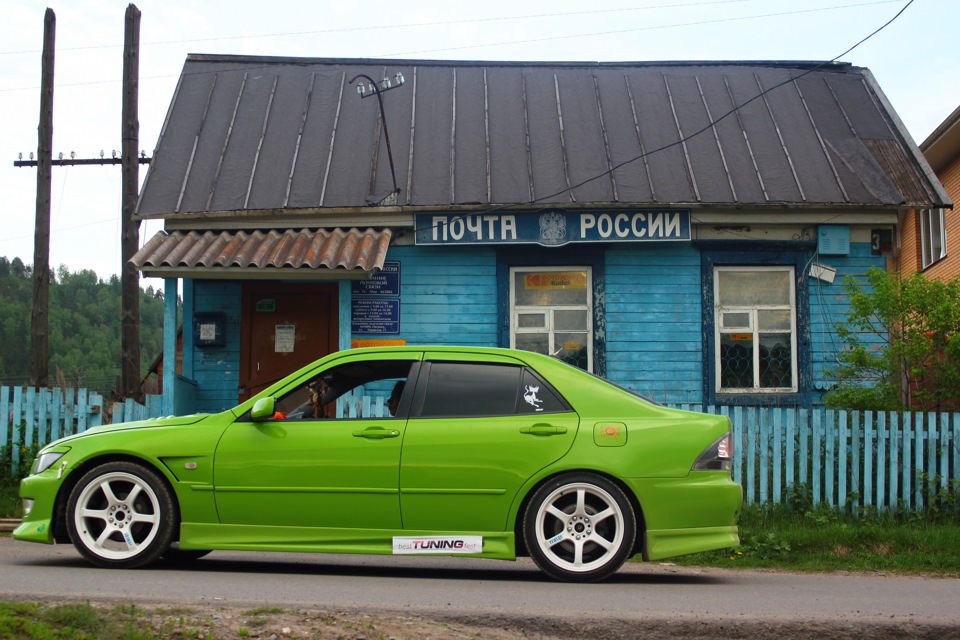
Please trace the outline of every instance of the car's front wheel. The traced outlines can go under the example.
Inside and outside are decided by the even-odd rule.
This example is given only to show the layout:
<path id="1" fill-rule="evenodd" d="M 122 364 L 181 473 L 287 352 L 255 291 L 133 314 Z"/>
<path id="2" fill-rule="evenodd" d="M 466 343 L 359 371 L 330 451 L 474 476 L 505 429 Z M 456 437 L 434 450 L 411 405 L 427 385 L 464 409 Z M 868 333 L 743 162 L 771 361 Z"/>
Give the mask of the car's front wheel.
<path id="1" fill-rule="evenodd" d="M 71 491 L 67 507 L 67 524 L 71 541 L 83 556 L 97 566 L 111 568 L 135 568 L 154 562 L 169 548 L 174 531 L 175 509 L 170 491 L 157 473 L 142 465 L 130 462 L 118 461 L 103 464 L 87 472 Z"/>
<path id="2" fill-rule="evenodd" d="M 631 503 L 620 487 L 603 477 L 592 473 L 567 473 L 559 476 L 542 485 L 531 498 L 524 517 L 524 537 L 527 548 L 535 563 L 547 574 L 556 579 L 569 582 L 590 582 L 604 579 L 616 571 L 630 555 L 636 535 L 636 520 Z"/>
<path id="3" fill-rule="evenodd" d="M 173 542 L 168 549 L 161 554 L 163 559 L 172 562 L 191 562 L 202 558 L 208 555 L 212 551 L 208 550 L 201 550 L 181 549 L 178 542 Z"/>

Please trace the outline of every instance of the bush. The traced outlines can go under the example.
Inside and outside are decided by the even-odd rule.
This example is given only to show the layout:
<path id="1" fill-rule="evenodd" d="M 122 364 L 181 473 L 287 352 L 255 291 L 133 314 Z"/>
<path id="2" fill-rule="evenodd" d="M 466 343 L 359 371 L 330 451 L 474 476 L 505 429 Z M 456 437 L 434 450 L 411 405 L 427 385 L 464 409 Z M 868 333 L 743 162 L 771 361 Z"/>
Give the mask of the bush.
<path id="1" fill-rule="evenodd" d="M 927 411 L 957 410 L 960 396 L 960 279 L 944 280 L 927 279 L 919 274 L 906 276 L 873 268 L 868 272 L 866 286 L 848 277 L 845 282 L 850 298 L 850 308 L 843 323 L 836 327 L 845 349 L 839 354 L 840 366 L 835 372 L 839 385 L 824 398 L 827 405 L 836 408 L 882 411 L 922 410 Z"/>

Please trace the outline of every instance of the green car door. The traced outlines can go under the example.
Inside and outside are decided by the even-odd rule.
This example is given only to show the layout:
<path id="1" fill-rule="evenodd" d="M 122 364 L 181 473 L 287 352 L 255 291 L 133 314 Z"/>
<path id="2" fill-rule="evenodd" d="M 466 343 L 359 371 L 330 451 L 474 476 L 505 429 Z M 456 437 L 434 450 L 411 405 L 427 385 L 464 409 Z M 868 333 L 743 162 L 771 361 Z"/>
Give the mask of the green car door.
<path id="1" fill-rule="evenodd" d="M 398 381 L 404 382 L 416 355 L 406 355 L 403 359 L 381 362 L 349 359 L 312 380 L 297 385 L 289 394 L 278 399 L 276 418 L 262 422 L 237 421 L 228 428 L 217 447 L 214 478 L 217 507 L 221 523 L 230 524 L 347 528 L 398 529 L 401 525 L 398 494 L 399 462 L 406 420 L 392 416 L 388 408 L 388 397 Z"/>
<path id="2" fill-rule="evenodd" d="M 412 414 L 406 425 L 400 474 L 401 505 L 404 529 L 438 531 L 503 531 L 506 525 L 509 509 L 521 485 L 539 470 L 563 456 L 571 448 L 578 426 L 578 417 L 555 392 L 530 370 L 515 364 L 495 362 L 436 362 L 424 363 L 413 401 Z"/>

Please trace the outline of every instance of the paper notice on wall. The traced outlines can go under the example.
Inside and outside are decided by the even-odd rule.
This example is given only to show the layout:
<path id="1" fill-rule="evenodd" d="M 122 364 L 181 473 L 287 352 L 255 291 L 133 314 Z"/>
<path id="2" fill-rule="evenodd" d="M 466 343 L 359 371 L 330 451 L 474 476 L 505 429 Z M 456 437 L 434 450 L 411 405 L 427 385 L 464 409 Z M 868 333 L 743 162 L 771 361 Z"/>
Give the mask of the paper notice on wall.
<path id="1" fill-rule="evenodd" d="M 216 331 L 216 323 L 204 323 L 199 325 L 199 339 L 202 341 L 212 341 L 217 339 Z"/>
<path id="2" fill-rule="evenodd" d="M 290 353 L 294 352 L 295 340 L 295 325 L 275 325 L 275 353 Z"/>

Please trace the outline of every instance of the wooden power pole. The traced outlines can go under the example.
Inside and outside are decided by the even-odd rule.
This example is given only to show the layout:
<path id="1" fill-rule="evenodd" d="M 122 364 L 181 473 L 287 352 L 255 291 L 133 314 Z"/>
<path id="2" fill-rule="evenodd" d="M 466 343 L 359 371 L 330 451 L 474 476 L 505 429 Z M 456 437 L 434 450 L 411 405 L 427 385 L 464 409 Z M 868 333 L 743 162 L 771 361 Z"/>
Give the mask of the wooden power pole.
<path id="1" fill-rule="evenodd" d="M 122 144 L 122 203 L 121 248 L 122 265 L 121 276 L 121 347 L 122 355 L 121 378 L 121 393 L 126 397 L 140 398 L 140 348 L 139 341 L 140 295 L 138 270 L 130 261 L 139 247 L 139 223 L 133 220 L 139 190 L 138 153 L 139 139 L 138 100 L 140 19 L 142 13 L 131 3 L 126 9 L 123 67 Z"/>
<path id="2" fill-rule="evenodd" d="M 49 291 L 50 284 L 49 261 L 49 250 L 51 195 L 51 180 L 55 36 L 56 18 L 52 9 L 47 8 L 45 12 L 38 142 L 37 185 L 34 257 L 33 266 L 33 295 L 31 321 L 31 366 L 30 385 L 34 387 L 48 387 Z"/>

